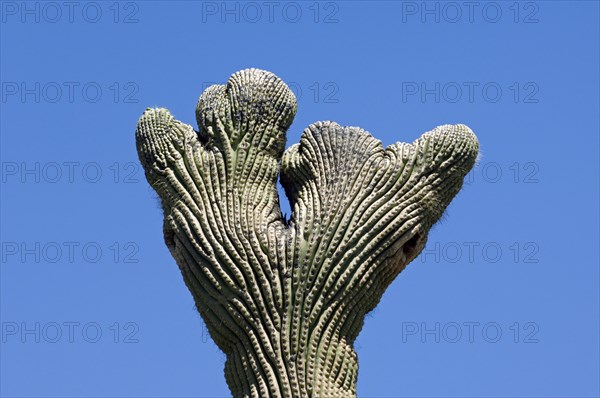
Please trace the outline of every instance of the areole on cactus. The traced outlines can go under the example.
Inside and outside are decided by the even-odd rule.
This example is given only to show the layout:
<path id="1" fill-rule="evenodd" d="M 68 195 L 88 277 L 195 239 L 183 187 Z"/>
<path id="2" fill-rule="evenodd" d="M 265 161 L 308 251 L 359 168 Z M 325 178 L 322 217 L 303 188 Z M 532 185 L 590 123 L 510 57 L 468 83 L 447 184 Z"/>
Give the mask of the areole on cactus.
<path id="1" fill-rule="evenodd" d="M 164 213 L 164 239 L 176 262 L 215 343 L 226 353 L 225 376 L 234 397 L 356 397 L 358 358 L 352 346 L 363 325 L 365 314 L 375 307 L 391 282 L 424 248 L 429 230 L 462 187 L 463 179 L 476 162 L 479 144 L 471 130 L 463 125 L 446 125 L 435 128 L 411 143 L 398 142 L 386 148 L 362 128 L 344 127 L 330 121 L 311 124 L 303 133 L 299 142 L 285 150 L 286 134 L 298 107 L 293 92 L 273 73 L 250 68 L 233 74 L 225 85 L 212 85 L 201 95 L 196 108 L 197 130 L 174 119 L 167 109 L 147 109 L 138 122 L 136 136 L 138 153 L 148 181 L 160 196 Z M 277 189 L 278 174 L 292 208 L 291 218 L 287 221 L 281 214 Z"/>

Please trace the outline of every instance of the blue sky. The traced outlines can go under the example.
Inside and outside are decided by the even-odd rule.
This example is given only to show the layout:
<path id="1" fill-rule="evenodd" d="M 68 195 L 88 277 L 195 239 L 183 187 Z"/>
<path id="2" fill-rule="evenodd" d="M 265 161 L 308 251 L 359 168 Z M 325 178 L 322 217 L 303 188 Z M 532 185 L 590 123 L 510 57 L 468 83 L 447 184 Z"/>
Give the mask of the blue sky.
<path id="1" fill-rule="evenodd" d="M 326 120 L 365 128 L 386 145 L 415 138 L 440 124 L 465 123 L 478 135 L 483 156 L 443 220 L 431 232 L 426 250 L 395 280 L 368 319 L 355 345 L 360 361 L 358 392 L 360 397 L 599 397 L 599 105 L 599 7 L 597 2 L 308 2 L 4 2 L 0 2 L 1 159 L 1 289 L 0 394 L 4 397 L 229 397 L 223 374 L 224 356 L 209 339 L 175 263 L 162 240 L 162 213 L 138 163 L 134 139 L 136 121 L 147 106 L 166 106 L 180 120 L 195 125 L 194 106 L 203 87 L 224 81 L 235 71 L 251 67 L 267 69 L 285 80 L 298 96 L 298 114 L 288 134 L 288 146 L 298 141 L 301 131 L 312 122 Z"/>

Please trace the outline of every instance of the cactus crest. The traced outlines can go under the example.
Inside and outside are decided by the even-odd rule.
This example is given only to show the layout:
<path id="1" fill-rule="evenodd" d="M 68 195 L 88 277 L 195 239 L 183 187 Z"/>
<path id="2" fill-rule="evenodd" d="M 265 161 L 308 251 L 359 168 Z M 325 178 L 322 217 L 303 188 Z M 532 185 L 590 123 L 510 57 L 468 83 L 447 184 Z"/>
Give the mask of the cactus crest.
<path id="1" fill-rule="evenodd" d="M 215 343 L 226 354 L 225 377 L 234 397 L 356 397 L 358 358 L 352 346 L 363 325 L 364 315 L 376 306 L 389 284 L 424 248 L 430 227 L 441 217 L 477 158 L 479 143 L 470 129 L 463 125 L 446 125 L 435 128 L 411 143 L 398 142 L 386 148 L 368 132 L 356 127 L 344 127 L 330 121 L 314 123 L 304 130 L 300 142 L 285 149 L 286 133 L 298 108 L 294 94 L 282 80 L 270 72 L 250 68 L 233 74 L 225 85 L 212 85 L 201 95 L 196 108 L 197 130 L 174 119 L 167 109 L 147 109 L 139 120 L 136 132 L 137 150 L 148 181 L 160 196 L 164 213 L 164 239 L 176 262 Z M 276 185 L 278 174 L 292 208 L 291 218 L 287 221 L 281 213 Z"/>

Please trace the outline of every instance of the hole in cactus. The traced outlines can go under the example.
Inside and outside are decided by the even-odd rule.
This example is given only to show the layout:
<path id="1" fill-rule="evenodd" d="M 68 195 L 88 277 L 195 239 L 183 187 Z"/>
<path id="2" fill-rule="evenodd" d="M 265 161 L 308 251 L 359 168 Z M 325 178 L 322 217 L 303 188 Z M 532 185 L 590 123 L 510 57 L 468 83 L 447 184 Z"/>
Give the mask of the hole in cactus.
<path id="1" fill-rule="evenodd" d="M 420 235 L 417 233 L 406 242 L 403 247 L 403 252 L 406 258 L 411 258 L 416 254 L 418 242 L 420 241 Z"/>

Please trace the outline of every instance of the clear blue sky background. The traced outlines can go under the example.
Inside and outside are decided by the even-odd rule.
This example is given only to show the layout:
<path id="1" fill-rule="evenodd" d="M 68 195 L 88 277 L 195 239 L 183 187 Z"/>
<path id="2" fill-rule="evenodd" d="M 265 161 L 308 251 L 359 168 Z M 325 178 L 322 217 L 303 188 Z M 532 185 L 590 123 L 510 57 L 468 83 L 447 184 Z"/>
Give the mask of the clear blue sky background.
<path id="1" fill-rule="evenodd" d="M 138 164 L 134 141 L 135 122 L 147 106 L 166 106 L 182 121 L 193 124 L 196 99 L 207 84 L 224 82 L 232 72 L 252 66 L 272 71 L 291 85 L 299 99 L 298 114 L 288 134 L 288 146 L 298 141 L 301 131 L 313 121 L 329 120 L 365 128 L 387 145 L 397 141 L 411 141 L 439 124 L 466 123 L 479 136 L 483 158 L 443 221 L 432 230 L 426 250 L 397 278 L 367 321 L 356 343 L 360 363 L 358 392 L 361 397 L 496 397 L 500 396 L 593 397 L 599 396 L 599 211 L 599 6 L 595 1 L 477 2 L 471 9 L 462 2 L 309 2 L 279 3 L 165 2 L 157 1 L 76 3 L 71 10 L 63 3 L 1 2 L 1 101 L 2 219 L 0 391 L 3 397 L 209 397 L 230 395 L 223 376 L 224 356 L 209 339 L 176 265 L 162 241 L 162 211 Z"/>

